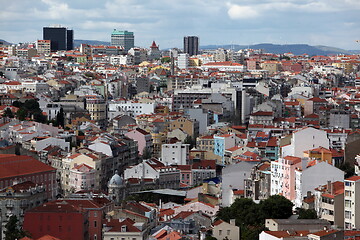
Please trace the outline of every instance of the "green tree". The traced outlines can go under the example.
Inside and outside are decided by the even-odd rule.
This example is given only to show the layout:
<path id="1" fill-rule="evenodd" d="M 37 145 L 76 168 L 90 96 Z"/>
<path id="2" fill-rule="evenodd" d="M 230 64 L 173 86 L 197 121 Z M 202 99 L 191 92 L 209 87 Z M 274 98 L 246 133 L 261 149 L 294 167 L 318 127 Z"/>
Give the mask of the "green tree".
<path id="1" fill-rule="evenodd" d="M 16 116 L 20 121 L 24 121 L 26 118 L 28 114 L 27 110 L 26 110 L 22 108 L 21 108 L 16 112 Z"/>
<path id="2" fill-rule="evenodd" d="M 264 200 L 257 204 L 251 199 L 244 198 L 240 199 L 236 199 L 234 203 L 229 207 L 227 207 L 220 209 L 217 215 L 217 219 L 221 219 L 228 222 L 232 219 L 235 219 L 236 226 L 240 227 L 241 239 L 250 240 L 254 239 L 258 239 L 258 234 L 265 230 L 265 218 L 276 218 L 285 219 L 289 218 L 292 214 L 292 209 L 293 205 L 291 201 L 288 200 L 284 197 L 279 195 L 275 195 L 268 198 L 269 199 Z"/>
<path id="3" fill-rule="evenodd" d="M 184 139 L 184 144 L 190 144 L 189 148 L 190 150 L 194 147 L 196 147 L 196 140 L 192 137 L 189 135 Z"/>
<path id="4" fill-rule="evenodd" d="M 3 114 L 3 117 L 7 117 L 12 118 L 14 117 L 14 115 L 10 108 L 6 108 Z"/>
<path id="5" fill-rule="evenodd" d="M 171 59 L 170 57 L 163 57 L 162 59 L 161 57 L 161 62 L 164 63 L 170 63 Z"/>
<path id="6" fill-rule="evenodd" d="M 287 199 L 283 196 L 279 195 L 272 195 L 267 199 L 261 202 L 260 206 L 261 210 L 261 213 L 264 220 L 267 218 L 281 219 L 285 219 L 289 218 L 292 214 L 293 203 Z"/>
<path id="7" fill-rule="evenodd" d="M 308 209 L 298 208 L 300 209 L 296 209 L 298 210 L 298 215 L 299 213 L 298 219 L 317 219 L 317 214 L 315 210 L 313 209 Z"/>
<path id="8" fill-rule="evenodd" d="M 64 127 L 65 122 L 64 117 L 64 115 L 63 108 L 60 108 L 60 110 L 58 114 L 56 115 L 56 119 L 57 125 L 62 127 L 63 129 Z"/>
<path id="9" fill-rule="evenodd" d="M 30 100 L 26 100 L 24 104 L 21 106 L 28 110 L 34 111 L 38 111 L 40 109 L 38 101 L 34 99 L 28 99 Z"/>
<path id="10" fill-rule="evenodd" d="M 42 112 L 35 112 L 33 115 L 33 117 L 34 121 L 42 123 L 46 123 L 47 121 L 47 119 L 45 115 L 44 116 Z"/>
<path id="11" fill-rule="evenodd" d="M 206 235 L 205 240 L 216 240 L 218 239 L 212 236 L 207 236 Z"/>
<path id="12" fill-rule="evenodd" d="M 5 240 L 16 240 L 29 235 L 27 234 L 18 226 L 19 222 L 16 216 L 14 215 L 12 215 L 9 219 L 8 223 L 5 226 L 5 230 L 4 232 L 5 236 Z"/>
<path id="13" fill-rule="evenodd" d="M 12 104 L 12 106 L 19 108 L 21 108 L 23 104 L 22 102 L 18 101 L 14 101 Z"/>
<path id="14" fill-rule="evenodd" d="M 21 150 L 20 152 L 21 146 L 21 144 L 20 143 L 16 143 L 15 148 L 15 152 L 14 150 L 15 155 L 21 155 Z"/>
<path id="15" fill-rule="evenodd" d="M 152 157 L 152 153 L 150 149 L 146 147 L 147 148 L 144 148 L 142 156 L 143 159 L 150 159 Z"/>
<path id="16" fill-rule="evenodd" d="M 355 175 L 355 170 L 354 166 L 352 166 L 349 162 L 345 162 L 339 166 L 339 170 L 340 169 L 345 172 L 345 178 L 348 178 Z"/>

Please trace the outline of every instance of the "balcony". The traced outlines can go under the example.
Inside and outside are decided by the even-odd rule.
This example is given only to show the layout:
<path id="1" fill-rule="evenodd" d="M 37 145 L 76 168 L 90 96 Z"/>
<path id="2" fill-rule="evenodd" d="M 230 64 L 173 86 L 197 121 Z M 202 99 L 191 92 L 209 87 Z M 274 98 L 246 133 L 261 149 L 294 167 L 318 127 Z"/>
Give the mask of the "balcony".
<path id="1" fill-rule="evenodd" d="M 20 206 L 20 208 L 27 208 L 29 205 L 30 204 L 26 201 L 21 201 Z"/>
<path id="2" fill-rule="evenodd" d="M 14 206 L 14 205 L 13 201 L 7 201 L 5 204 L 6 207 L 9 208 L 13 208 Z"/>

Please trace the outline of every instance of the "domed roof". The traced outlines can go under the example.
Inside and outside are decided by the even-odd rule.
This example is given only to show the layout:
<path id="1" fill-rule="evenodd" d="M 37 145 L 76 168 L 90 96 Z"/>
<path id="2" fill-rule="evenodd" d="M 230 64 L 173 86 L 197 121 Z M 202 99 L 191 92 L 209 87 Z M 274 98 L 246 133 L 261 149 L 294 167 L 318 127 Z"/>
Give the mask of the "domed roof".
<path id="1" fill-rule="evenodd" d="M 123 183 L 123 182 L 122 178 L 118 175 L 118 171 L 116 169 L 115 173 L 111 179 L 110 178 L 109 184 L 112 185 L 122 185 Z"/>

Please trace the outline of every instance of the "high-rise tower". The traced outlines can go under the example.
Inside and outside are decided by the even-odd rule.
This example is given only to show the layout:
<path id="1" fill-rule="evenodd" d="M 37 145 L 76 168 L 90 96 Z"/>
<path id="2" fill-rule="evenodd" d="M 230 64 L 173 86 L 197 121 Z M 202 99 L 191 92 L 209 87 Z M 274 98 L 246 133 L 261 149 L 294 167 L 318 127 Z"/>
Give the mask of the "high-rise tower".
<path id="1" fill-rule="evenodd" d="M 124 47 L 124 50 L 127 51 L 132 48 L 134 47 L 134 34 L 133 32 L 123 31 L 119 31 L 115 29 L 114 30 L 111 34 L 111 45 L 114 46 L 120 46 Z"/>
<path id="2" fill-rule="evenodd" d="M 60 26 L 53 26 L 49 27 L 44 27 L 43 30 L 43 40 L 50 40 L 51 42 L 51 51 L 66 50 L 72 50 L 73 48 L 73 30 L 68 30 L 67 28 Z"/>
<path id="3" fill-rule="evenodd" d="M 184 39 L 184 53 L 187 53 L 191 56 L 196 55 L 199 53 L 199 40 L 197 36 L 185 36 Z"/>

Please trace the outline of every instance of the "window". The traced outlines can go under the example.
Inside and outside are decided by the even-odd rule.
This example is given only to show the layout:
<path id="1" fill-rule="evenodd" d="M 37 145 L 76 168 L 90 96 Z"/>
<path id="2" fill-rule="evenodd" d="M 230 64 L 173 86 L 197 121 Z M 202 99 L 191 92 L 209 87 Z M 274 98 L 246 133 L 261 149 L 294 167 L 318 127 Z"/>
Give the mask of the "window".
<path id="1" fill-rule="evenodd" d="M 223 235 L 222 234 L 222 230 L 219 230 L 219 236 Z"/>
<path id="2" fill-rule="evenodd" d="M 97 221 L 94 221 L 94 227 L 97 227 Z"/>
<path id="3" fill-rule="evenodd" d="M 351 219 L 351 211 L 345 211 L 345 218 L 347 219 Z"/>
<path id="4" fill-rule="evenodd" d="M 227 230 L 227 235 L 230 235 L 230 230 Z"/>
<path id="5" fill-rule="evenodd" d="M 350 197 L 352 196 L 351 191 L 347 190 L 345 190 L 345 196 Z"/>

